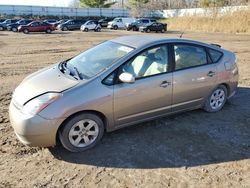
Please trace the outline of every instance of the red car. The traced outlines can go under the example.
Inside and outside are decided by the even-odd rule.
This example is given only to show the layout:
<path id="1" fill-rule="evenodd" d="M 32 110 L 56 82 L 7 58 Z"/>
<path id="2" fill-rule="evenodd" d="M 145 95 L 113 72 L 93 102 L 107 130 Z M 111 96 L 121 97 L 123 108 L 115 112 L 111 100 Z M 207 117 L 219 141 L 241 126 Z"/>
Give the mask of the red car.
<path id="1" fill-rule="evenodd" d="M 30 32 L 43 32 L 50 33 L 55 30 L 55 27 L 48 23 L 44 22 L 36 21 L 34 21 L 26 25 L 22 25 L 18 27 L 18 31 L 27 34 Z"/>

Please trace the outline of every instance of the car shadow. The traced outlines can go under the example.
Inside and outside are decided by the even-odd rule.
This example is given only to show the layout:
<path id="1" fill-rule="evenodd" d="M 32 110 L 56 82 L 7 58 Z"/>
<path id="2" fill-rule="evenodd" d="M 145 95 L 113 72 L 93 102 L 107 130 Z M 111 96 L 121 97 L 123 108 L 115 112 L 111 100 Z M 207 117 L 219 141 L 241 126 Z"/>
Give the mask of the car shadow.
<path id="1" fill-rule="evenodd" d="M 162 118 L 152 121 L 125 128 L 111 133 L 107 133 L 99 144 L 92 149 L 81 153 L 71 153 L 59 146 L 50 149 L 50 151 L 57 159 L 77 164 L 93 165 L 101 167 L 124 168 L 137 168 L 141 169 L 158 168 L 189 167 L 234 161 L 250 158 L 250 99 L 250 88 L 239 87 L 237 94 L 224 107 L 219 113 L 207 113 L 201 110 L 197 110 Z"/>

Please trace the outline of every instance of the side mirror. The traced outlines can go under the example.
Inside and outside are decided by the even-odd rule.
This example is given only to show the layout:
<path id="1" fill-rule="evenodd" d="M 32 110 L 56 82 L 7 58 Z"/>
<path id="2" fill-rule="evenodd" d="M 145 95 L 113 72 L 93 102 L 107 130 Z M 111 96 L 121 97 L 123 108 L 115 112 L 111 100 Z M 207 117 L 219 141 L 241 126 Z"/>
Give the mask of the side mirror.
<path id="1" fill-rule="evenodd" d="M 120 73 L 119 80 L 122 81 L 124 83 L 134 83 L 135 82 L 135 78 L 132 74 L 125 72 L 121 74 Z"/>

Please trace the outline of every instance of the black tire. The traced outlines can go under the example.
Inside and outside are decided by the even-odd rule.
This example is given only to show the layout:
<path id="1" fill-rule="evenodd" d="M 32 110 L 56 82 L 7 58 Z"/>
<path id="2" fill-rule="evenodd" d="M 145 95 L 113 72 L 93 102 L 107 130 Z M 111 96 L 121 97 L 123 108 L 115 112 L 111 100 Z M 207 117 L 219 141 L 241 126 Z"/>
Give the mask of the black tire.
<path id="1" fill-rule="evenodd" d="M 28 29 L 24 29 L 23 32 L 24 34 L 28 34 L 29 32 L 29 30 Z"/>
<path id="2" fill-rule="evenodd" d="M 100 32 L 101 30 L 101 28 L 97 27 L 99 28 L 95 29 L 95 32 Z"/>
<path id="3" fill-rule="evenodd" d="M 59 139 L 64 148 L 72 152 L 82 152 L 89 149 L 95 147 L 93 146 L 97 145 L 103 136 L 104 132 L 104 124 L 101 118 L 98 116 L 94 114 L 90 113 L 84 113 L 74 116 L 67 121 L 59 131 Z M 82 120 L 86 120 L 86 119 L 95 121 L 99 129 L 98 134 L 94 141 L 89 145 L 84 147 L 77 147 L 71 144 L 69 137 L 69 133 L 72 127 L 78 122 Z"/>
<path id="4" fill-rule="evenodd" d="M 0 31 L 3 31 L 4 29 L 1 25 L 0 27 Z"/>
<path id="5" fill-rule="evenodd" d="M 62 29 L 62 31 L 67 31 L 68 29 L 65 25 Z"/>
<path id="6" fill-rule="evenodd" d="M 53 31 L 52 30 L 48 28 L 46 31 L 47 34 L 49 34 Z"/>
<path id="7" fill-rule="evenodd" d="M 223 85 L 219 85 L 218 87 L 214 89 L 208 97 L 203 108 L 206 112 L 212 113 L 220 111 L 223 107 L 227 100 L 227 94 L 228 96 L 227 88 Z M 224 98 L 222 103 L 221 101 L 221 105 L 218 108 L 214 109 L 211 104 L 211 101 L 213 101 L 212 97 L 217 90 L 223 90 L 224 92 Z"/>
<path id="8" fill-rule="evenodd" d="M 18 30 L 18 29 L 14 27 L 11 29 L 13 32 L 17 32 Z"/>
<path id="9" fill-rule="evenodd" d="M 113 26 L 114 30 L 117 30 L 119 28 L 117 27 L 119 26 L 115 25 Z"/>
<path id="10" fill-rule="evenodd" d="M 162 28 L 161 33 L 165 33 L 166 31 L 167 30 L 163 29 Z"/>
<path id="11" fill-rule="evenodd" d="M 152 31 L 150 29 L 146 29 L 146 32 L 149 33 Z"/>
<path id="12" fill-rule="evenodd" d="M 87 28 L 85 28 L 84 31 L 87 32 L 90 30 Z"/>
<path id="13" fill-rule="evenodd" d="M 137 31 L 137 27 L 134 26 L 133 29 L 133 31 Z"/>

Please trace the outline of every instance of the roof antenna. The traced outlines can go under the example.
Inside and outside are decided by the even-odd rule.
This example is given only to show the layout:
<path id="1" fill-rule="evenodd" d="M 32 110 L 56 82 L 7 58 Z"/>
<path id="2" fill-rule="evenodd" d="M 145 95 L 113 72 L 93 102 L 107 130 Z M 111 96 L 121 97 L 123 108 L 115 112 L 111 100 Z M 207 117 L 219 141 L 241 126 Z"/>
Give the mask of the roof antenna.
<path id="1" fill-rule="evenodd" d="M 183 38 L 182 37 L 184 33 L 184 30 L 179 37 L 179 38 Z"/>
<path id="2" fill-rule="evenodd" d="M 185 33 L 184 28 L 182 32 L 179 37 L 180 38 L 182 38 L 183 34 Z M 187 25 L 191 24 L 192 20 L 193 19 L 190 19 Z"/>

